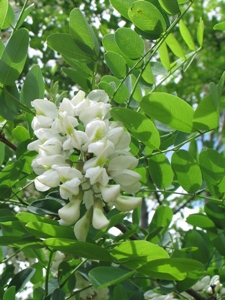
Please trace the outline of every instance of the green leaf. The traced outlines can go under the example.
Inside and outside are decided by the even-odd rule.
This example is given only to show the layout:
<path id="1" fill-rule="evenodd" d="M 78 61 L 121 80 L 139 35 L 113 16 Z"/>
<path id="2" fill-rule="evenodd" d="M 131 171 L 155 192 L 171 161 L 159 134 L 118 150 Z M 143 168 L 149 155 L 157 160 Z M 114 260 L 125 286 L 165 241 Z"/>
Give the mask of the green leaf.
<path id="1" fill-rule="evenodd" d="M 114 8 L 123 16 L 127 19 L 129 20 L 128 11 L 128 10 L 132 4 L 135 0 L 126 0 L 120 1 L 122 0 L 110 0 L 111 3 Z"/>
<path id="2" fill-rule="evenodd" d="M 60 200 L 52 198 L 43 198 L 45 199 L 41 199 L 34 201 L 27 207 L 29 211 L 35 214 L 42 215 L 49 215 L 58 216 L 58 210 L 62 207 L 64 203 Z"/>
<path id="3" fill-rule="evenodd" d="M 15 29 L 17 29 L 21 27 L 23 23 L 27 16 L 29 16 L 31 12 L 34 7 L 34 3 L 33 3 L 27 7 L 24 6 L 28 3 L 24 2 L 24 5 L 21 11 L 21 14 L 19 16 L 18 21 L 15 27 Z"/>
<path id="4" fill-rule="evenodd" d="M 91 87 L 91 82 L 89 78 L 88 79 L 89 75 L 87 77 L 86 74 L 83 72 L 77 71 L 72 69 L 63 67 L 62 70 L 66 75 L 67 75 L 77 84 L 85 91 L 90 91 Z"/>
<path id="5" fill-rule="evenodd" d="M 69 25 L 71 34 L 74 41 L 77 46 L 82 49 L 91 56 L 93 56 L 93 58 L 95 61 L 99 54 L 99 44 L 96 36 L 93 30 L 89 24 L 87 22 L 84 16 L 81 11 L 77 8 L 75 8 L 71 11 L 70 16 Z"/>
<path id="6" fill-rule="evenodd" d="M 6 29 L 10 27 L 12 25 L 13 25 L 15 17 L 15 14 L 13 9 L 9 2 L 10 1 L 6 1 L 8 2 L 7 13 L 5 17 L 4 22 L 1 27 L 1 29 Z"/>
<path id="7" fill-rule="evenodd" d="M 131 269 L 135 269 L 141 266 L 147 262 L 157 260 L 161 258 L 167 258 L 169 257 L 166 251 L 162 248 L 152 243 L 145 241 L 137 240 L 139 241 L 130 241 L 124 242 L 118 246 L 117 246 L 111 251 L 111 255 L 113 256 L 117 263 L 121 264 Z"/>
<path id="8" fill-rule="evenodd" d="M 148 63 L 145 67 L 144 71 L 142 73 L 142 77 L 146 83 L 151 84 L 151 85 L 155 83 L 155 79 L 153 73 L 153 71 L 151 67 L 151 63 Z"/>
<path id="9" fill-rule="evenodd" d="M 2 29 L 7 13 L 8 9 L 8 0 L 1 0 L 0 3 L 0 29 Z"/>
<path id="10" fill-rule="evenodd" d="M 0 103 L 1 107 L 0 114 L 2 116 L 7 120 L 13 120 L 17 117 L 20 105 L 19 100 L 19 94 L 17 88 L 15 84 L 9 86 L 5 86 L 1 89 L 0 87 Z M 1 65 L 0 67 L 1 69 Z"/>
<path id="11" fill-rule="evenodd" d="M 18 142 L 22 143 L 22 142 L 27 140 L 30 139 L 30 135 L 28 131 L 25 127 L 21 126 L 16 126 L 18 127 L 14 128 L 12 132 L 14 136 L 17 140 Z"/>
<path id="12" fill-rule="evenodd" d="M 55 237 L 46 239 L 44 242 L 45 245 L 51 247 L 56 250 L 62 251 L 62 252 L 74 255 L 76 257 L 84 257 L 89 259 L 105 261 L 112 261 L 112 258 L 109 252 L 105 249 L 98 245 L 86 242 L 80 242 L 75 240 L 75 236 L 73 240 L 59 237 L 57 235 L 57 240 Z"/>
<path id="13" fill-rule="evenodd" d="M 128 15 L 130 19 L 134 24 L 135 26 L 144 32 L 157 35 L 158 37 L 166 30 L 167 26 L 166 22 L 163 16 L 156 6 L 151 3 L 147 1 L 135 1 L 131 6 L 128 11 Z"/>
<path id="14" fill-rule="evenodd" d="M 215 228 L 215 226 L 214 222 L 205 215 L 200 213 L 196 213 L 198 214 L 192 214 L 187 217 L 186 222 L 193 226 L 198 227 L 204 229 L 210 229 Z"/>
<path id="15" fill-rule="evenodd" d="M 175 55 L 180 58 L 184 58 L 185 56 L 183 51 L 179 43 L 175 37 L 171 32 L 167 37 L 165 41 L 168 46 L 174 54 Z"/>
<path id="16" fill-rule="evenodd" d="M 9 284 L 9 287 L 14 286 L 15 286 L 17 292 L 26 285 L 27 282 L 31 279 L 35 272 L 35 269 L 29 268 L 27 268 L 17 273 L 12 279 Z"/>
<path id="17" fill-rule="evenodd" d="M 208 130 L 217 128 L 219 124 L 219 114 L 217 106 L 216 106 L 212 96 L 208 95 L 200 102 L 197 108 L 194 113 L 193 124 L 193 129 L 196 130 Z"/>
<path id="18" fill-rule="evenodd" d="M 44 98 L 45 85 L 44 82 L 41 69 L 38 65 L 34 65 L 30 70 L 27 75 L 25 79 L 24 83 L 22 87 L 21 94 L 20 98 L 22 103 L 24 103 L 26 106 L 31 107 L 31 101 L 35 100 L 36 99 L 40 99 Z"/>
<path id="19" fill-rule="evenodd" d="M 180 11 L 179 6 L 177 0 L 159 0 L 159 2 L 162 7 L 166 12 L 167 13 L 171 15 L 174 15 L 179 13 Z"/>
<path id="20" fill-rule="evenodd" d="M 214 25 L 213 28 L 215 30 L 225 30 L 225 21 L 221 22 L 220 22 Z"/>
<path id="21" fill-rule="evenodd" d="M 154 214 L 151 222 L 149 226 L 148 231 L 150 232 L 156 228 L 161 227 L 163 228 L 161 229 L 167 229 L 172 221 L 173 213 L 172 209 L 167 206 L 158 206 Z"/>
<path id="22" fill-rule="evenodd" d="M 155 126 L 153 122 L 140 113 L 124 108 L 114 108 L 110 110 L 110 114 L 113 116 L 112 117 L 122 122 L 127 129 L 133 134 L 133 136 L 154 150 L 159 148 L 160 144 L 160 140 L 159 133 Z"/>
<path id="23" fill-rule="evenodd" d="M 200 168 L 195 160 L 188 151 L 184 150 L 179 150 L 175 152 L 174 152 L 172 156 L 172 167 L 179 183 L 186 191 L 190 193 L 194 193 L 201 187 L 202 181 L 202 176 Z"/>
<path id="24" fill-rule="evenodd" d="M 145 96 L 140 104 L 141 107 L 146 114 L 176 130 L 190 133 L 192 130 L 192 121 L 194 112 L 190 105 L 188 104 L 180 98 L 173 95 L 162 92 L 156 92 Z"/>
<path id="25" fill-rule="evenodd" d="M 158 50 L 159 56 L 160 56 L 160 60 L 162 64 L 165 68 L 169 70 L 170 68 L 170 59 L 167 47 L 166 42 L 163 42 L 160 46 Z"/>
<path id="26" fill-rule="evenodd" d="M 49 238 L 50 237 L 65 238 L 72 239 L 73 241 L 74 237 L 75 239 L 73 229 L 70 227 L 64 227 L 59 225 L 55 225 L 39 222 L 28 222 L 25 227 L 28 233 L 29 233 L 37 237 Z"/>
<path id="27" fill-rule="evenodd" d="M 16 291 L 16 287 L 14 286 L 12 286 L 8 288 L 7 289 L 4 294 L 3 296 L 3 300 L 15 300 Z"/>
<path id="28" fill-rule="evenodd" d="M 0 164 L 1 166 L 4 161 L 5 155 L 5 144 L 1 142 L 0 143 Z"/>
<path id="29" fill-rule="evenodd" d="M 18 78 L 22 71 L 25 63 L 26 61 L 28 48 L 29 38 L 29 33 L 27 29 L 22 28 L 13 33 L 8 43 L 7 44 L 0 60 L 0 82 L 5 85 L 13 85 Z"/>
<path id="30" fill-rule="evenodd" d="M 91 282 L 95 288 L 102 288 L 113 285 L 116 285 L 133 276 L 136 272 L 137 271 L 129 271 L 120 269 L 117 267 L 112 267 L 100 266 L 102 267 L 97 267 L 92 269 L 88 274 L 89 278 Z"/>
<path id="31" fill-rule="evenodd" d="M 199 156 L 199 163 L 203 176 L 204 179 L 208 179 L 214 184 L 218 184 L 222 179 L 225 173 L 225 161 L 224 157 L 215 150 L 213 149 L 205 149 L 207 150 L 202 150 Z"/>
<path id="32" fill-rule="evenodd" d="M 204 46 L 203 45 L 203 41 L 204 29 L 204 24 L 202 18 L 200 18 L 197 30 L 197 40 L 198 42 L 200 47 Z"/>
<path id="33" fill-rule="evenodd" d="M 225 230 L 225 209 L 224 207 L 212 202 L 207 202 L 209 203 L 206 203 L 204 208 L 205 212 L 209 218 L 215 224 L 217 228 Z"/>
<path id="34" fill-rule="evenodd" d="M 143 55 L 144 49 L 144 43 L 143 41 L 138 34 L 129 28 L 120 28 L 116 30 L 115 35 L 115 39 L 117 44 L 119 48 L 124 54 L 125 55 L 131 59 L 138 59 Z"/>
<path id="35" fill-rule="evenodd" d="M 106 52 L 104 56 L 106 63 L 110 70 L 114 76 L 120 79 L 126 76 L 127 67 L 126 62 L 122 56 L 114 52 Z"/>
<path id="36" fill-rule="evenodd" d="M 181 35 L 185 42 L 189 48 L 191 50 L 195 51 L 196 49 L 195 44 L 193 40 L 192 36 L 190 32 L 185 24 L 182 19 L 181 19 L 179 23 L 179 27 Z"/>
<path id="37" fill-rule="evenodd" d="M 185 279 L 187 277 L 187 273 L 189 272 L 201 270 L 203 266 L 199 261 L 191 259 L 185 258 L 165 258 L 163 259 L 159 259 L 152 261 L 148 262 L 144 265 L 138 269 L 138 272 L 142 273 L 148 276 L 150 276 L 154 278 L 168 280 L 176 280 L 180 281 Z"/>
<path id="38" fill-rule="evenodd" d="M 173 179 L 173 172 L 170 164 L 167 158 L 164 154 L 158 154 L 149 158 L 148 164 L 149 166 L 149 170 L 151 177 L 158 188 L 162 188 L 163 189 L 167 187 L 172 183 Z"/>
<path id="39" fill-rule="evenodd" d="M 109 96 L 114 98 L 113 99 L 113 100 L 118 103 L 123 103 L 128 99 L 129 95 L 129 91 L 127 87 L 126 87 L 124 83 L 121 84 L 120 80 L 114 76 L 106 75 L 104 76 L 103 76 L 99 84 L 99 88 L 104 89 Z M 114 92 L 117 91 L 116 93 Z"/>
<path id="40" fill-rule="evenodd" d="M 65 294 L 61 289 L 57 288 L 56 288 L 52 294 L 50 300 L 65 300 Z"/>
<path id="41" fill-rule="evenodd" d="M 58 52 L 62 55 L 66 57 L 69 57 L 70 59 L 79 60 L 82 62 L 86 62 L 94 60 L 93 59 L 93 55 L 88 52 L 86 52 L 85 45 L 80 45 L 76 44 L 73 38 L 70 34 L 59 33 L 55 33 L 47 37 L 47 43 L 49 47 Z"/>
<path id="42" fill-rule="evenodd" d="M 140 85 L 136 85 L 137 78 L 136 77 L 134 74 L 131 74 L 129 77 L 129 78 L 131 82 L 132 90 L 135 87 L 133 95 L 134 100 L 138 101 L 139 103 L 142 99 L 142 91 Z"/>

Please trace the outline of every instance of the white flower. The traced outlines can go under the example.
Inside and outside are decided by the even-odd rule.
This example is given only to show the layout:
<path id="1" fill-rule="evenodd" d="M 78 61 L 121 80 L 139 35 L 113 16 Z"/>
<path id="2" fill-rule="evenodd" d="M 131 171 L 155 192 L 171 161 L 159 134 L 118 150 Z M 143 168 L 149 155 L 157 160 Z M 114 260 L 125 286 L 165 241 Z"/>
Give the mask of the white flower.
<path id="1" fill-rule="evenodd" d="M 87 98 L 93 101 L 98 102 L 108 103 L 109 102 L 109 98 L 107 94 L 104 90 L 94 90 L 90 92 L 87 96 Z"/>
<path id="2" fill-rule="evenodd" d="M 104 186 L 106 186 L 108 184 L 109 178 L 105 169 L 99 166 L 91 168 L 90 168 L 86 170 L 85 177 L 88 178 L 89 178 L 91 184 L 93 185 L 97 183 L 99 183 Z"/>
<path id="3" fill-rule="evenodd" d="M 205 291 L 208 287 L 210 283 L 210 276 L 208 275 L 206 276 L 205 276 L 199 281 L 192 286 L 192 290 L 193 289 L 196 291 L 201 292 Z"/>
<path id="4" fill-rule="evenodd" d="M 77 239 L 77 240 L 82 241 L 86 241 L 86 238 L 88 233 L 89 227 L 91 223 L 92 215 L 92 208 L 88 209 L 82 218 L 77 221 L 74 227 L 74 233 Z"/>
<path id="5" fill-rule="evenodd" d="M 51 118 L 55 118 L 57 115 L 57 108 L 55 104 L 54 103 L 44 99 L 37 99 L 33 101 L 32 100 L 31 104 L 35 109 L 37 113 L 37 115 L 42 115 Z"/>
<path id="6" fill-rule="evenodd" d="M 72 98 L 71 103 L 75 106 L 82 102 L 85 97 L 85 93 L 82 91 L 80 91 Z"/>
<path id="7" fill-rule="evenodd" d="M 80 215 L 80 205 L 82 201 L 73 197 L 68 204 L 67 204 L 58 211 L 59 216 L 66 225 L 68 226 L 73 224 L 79 219 Z"/>
<path id="8" fill-rule="evenodd" d="M 41 115 L 38 115 L 34 117 L 32 121 L 31 125 L 34 131 L 35 130 L 36 130 L 40 128 L 50 128 L 52 124 L 53 120 L 52 118 Z"/>
<path id="9" fill-rule="evenodd" d="M 109 225 L 109 221 L 104 214 L 103 211 L 102 205 L 100 201 L 95 199 L 94 204 L 93 211 L 92 224 L 95 229 L 102 229 L 108 226 Z"/>
<path id="10" fill-rule="evenodd" d="M 120 195 L 117 198 L 114 202 L 115 207 L 119 210 L 122 211 L 129 211 L 134 209 L 141 203 L 142 199 L 141 197 L 132 197 Z"/>
<path id="11" fill-rule="evenodd" d="M 43 174 L 38 176 L 34 181 L 36 189 L 43 192 L 48 190 L 51 188 L 59 186 L 60 180 L 60 179 L 56 171 L 51 169 L 46 171 Z"/>
<path id="12" fill-rule="evenodd" d="M 110 185 L 104 186 L 100 185 L 99 188 L 100 189 L 103 200 L 108 203 L 111 202 L 115 201 L 118 196 L 119 196 L 120 192 L 120 185 L 118 184 L 116 185 Z"/>
<path id="13" fill-rule="evenodd" d="M 108 130 L 107 137 L 110 141 L 112 141 L 115 146 L 117 150 L 129 150 L 129 145 L 131 141 L 131 139 L 130 134 L 126 131 L 124 131 L 123 127 L 116 127 Z"/>
<path id="14" fill-rule="evenodd" d="M 211 278 L 208 289 L 205 291 L 209 294 L 211 294 L 218 293 L 221 288 L 222 288 L 222 284 L 220 284 L 220 279 L 219 275 L 215 275 Z"/>
<path id="15" fill-rule="evenodd" d="M 110 174 L 116 182 L 117 183 L 121 185 L 122 190 L 126 192 L 135 193 L 140 189 L 141 185 L 139 181 L 141 179 L 141 175 L 134 171 L 130 170 L 123 170 L 119 172 L 110 172 Z"/>

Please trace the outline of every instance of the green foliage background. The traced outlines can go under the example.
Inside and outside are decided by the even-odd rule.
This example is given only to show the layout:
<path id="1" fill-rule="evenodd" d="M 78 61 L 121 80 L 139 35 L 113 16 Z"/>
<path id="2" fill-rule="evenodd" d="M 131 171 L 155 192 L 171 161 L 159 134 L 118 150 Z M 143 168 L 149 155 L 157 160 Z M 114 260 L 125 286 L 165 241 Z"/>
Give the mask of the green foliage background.
<path id="1" fill-rule="evenodd" d="M 109 288 L 109 299 L 144 299 L 144 292 L 155 289 L 160 295 L 172 293 L 181 300 L 184 290 L 193 296 L 192 286 L 206 275 L 219 275 L 221 283 L 225 284 L 224 266 L 225 244 L 225 217 L 224 98 L 224 25 L 219 24 L 221 31 L 214 26 L 224 19 L 225 4 L 221 1 L 132 1 L 14 1 L 1 0 L 0 5 L 0 166 L 0 223 L 1 227 L 0 246 L 1 267 L 0 284 L 0 300 L 22 299 L 28 282 L 32 283 L 32 291 L 26 299 L 81 299 L 82 288 L 75 290 L 76 284 L 75 272 L 80 272 L 95 289 Z M 110 223 L 108 230 L 97 231 L 91 227 L 87 243 L 76 241 L 71 227 L 61 227 L 58 223 L 58 211 L 64 204 L 57 190 L 42 194 L 30 188 L 35 177 L 31 165 L 36 153 L 27 150 L 27 145 L 34 139 L 31 123 L 34 113 L 30 103 L 33 99 L 45 97 L 58 104 L 64 97 L 71 97 L 79 88 L 87 92 L 97 88 L 104 89 L 110 97 L 112 106 L 111 117 L 122 122 L 132 136 L 131 153 L 140 160 L 136 170 L 142 177 L 142 188 L 138 194 L 143 198 L 143 205 L 127 215 L 114 209 L 107 213 Z M 56 274 L 51 268 L 57 250 L 65 254 Z M 17 271 L 12 262 L 18 259 L 18 254 L 23 255 Z M 194 299 L 207 299 L 208 295 L 196 293 Z M 121 232 L 117 235 L 110 228 L 117 228 Z M 186 226 L 178 226 L 181 218 Z"/>

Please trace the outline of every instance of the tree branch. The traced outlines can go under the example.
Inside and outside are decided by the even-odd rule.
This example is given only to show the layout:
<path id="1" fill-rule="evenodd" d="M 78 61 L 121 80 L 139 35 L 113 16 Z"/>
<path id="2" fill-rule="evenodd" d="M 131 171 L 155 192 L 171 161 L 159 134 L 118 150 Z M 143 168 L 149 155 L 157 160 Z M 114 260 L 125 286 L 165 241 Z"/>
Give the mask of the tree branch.
<path id="1" fill-rule="evenodd" d="M 194 290 L 192 289 L 188 289 L 186 292 L 193 297 L 195 298 L 193 299 L 200 300 L 205 300 L 208 298 L 203 297 L 198 293 Z"/>
<path id="2" fill-rule="evenodd" d="M 17 147 L 5 138 L 4 134 L 0 132 L 0 141 L 2 142 L 13 150 L 16 151 L 17 149 Z"/>

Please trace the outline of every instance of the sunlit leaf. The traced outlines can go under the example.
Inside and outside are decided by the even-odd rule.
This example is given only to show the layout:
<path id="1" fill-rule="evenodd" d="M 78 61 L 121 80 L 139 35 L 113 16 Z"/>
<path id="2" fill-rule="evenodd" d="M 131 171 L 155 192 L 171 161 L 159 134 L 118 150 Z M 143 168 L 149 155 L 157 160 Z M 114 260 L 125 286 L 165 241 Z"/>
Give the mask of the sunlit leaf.
<path id="1" fill-rule="evenodd" d="M 0 29 L 1 29 L 3 25 L 7 14 L 8 8 L 8 0 L 1 0 L 0 3 Z"/>
<path id="2" fill-rule="evenodd" d="M 158 50 L 160 58 L 160 60 L 162 64 L 165 68 L 169 70 L 170 68 L 170 59 L 166 43 L 164 41 L 160 46 Z"/>
<path id="3" fill-rule="evenodd" d="M 105 60 L 107 64 L 107 65 L 114 76 L 120 79 L 124 77 L 126 75 L 127 67 L 126 62 L 122 56 L 114 52 L 106 52 L 104 56 Z"/>
<path id="4" fill-rule="evenodd" d="M 122 0 L 110 0 L 111 3 L 114 8 L 123 16 L 127 19 L 129 19 L 128 12 L 128 10 L 132 4 L 135 0 L 126 0 L 120 1 Z"/>
<path id="5" fill-rule="evenodd" d="M 185 24 L 182 19 L 181 19 L 179 23 L 179 27 L 181 35 L 183 38 L 185 42 L 189 48 L 189 49 L 194 51 L 196 49 L 195 44 L 193 40 L 192 36 L 189 30 Z"/>
<path id="6" fill-rule="evenodd" d="M 144 32 L 157 35 L 159 37 L 166 29 L 167 25 L 165 20 L 163 16 L 157 7 L 151 3 L 147 1 L 135 1 L 131 6 L 128 11 L 128 15 L 130 19 L 134 24 L 138 28 Z"/>
<path id="7" fill-rule="evenodd" d="M 200 47 L 202 47 L 203 43 L 204 27 L 204 24 L 202 18 L 200 18 L 197 30 L 197 40 L 199 44 Z"/>
<path id="8" fill-rule="evenodd" d="M 214 25 L 213 28 L 215 30 L 225 30 L 225 21 L 221 22 L 220 22 Z"/>
<path id="9" fill-rule="evenodd" d="M 129 242 L 124 242 L 118 246 L 115 247 L 111 252 L 111 254 L 117 262 L 131 269 L 135 269 L 141 266 L 147 262 L 157 260 L 161 258 L 167 258 L 169 257 L 166 251 L 162 248 L 157 245 L 154 244 L 146 241 L 127 241 Z"/>
<path id="10" fill-rule="evenodd" d="M 143 54 L 144 50 L 144 43 L 143 41 L 137 33 L 129 28 L 119 28 L 115 33 L 115 39 L 117 44 L 119 48 L 127 57 L 132 59 L 136 59 L 140 58 Z"/>
<path id="11" fill-rule="evenodd" d="M 196 260 L 185 258 L 165 258 L 163 259 L 159 259 L 148 262 L 144 265 L 138 269 L 138 271 L 148 276 L 151 276 L 155 278 L 167 280 L 177 280 L 179 281 L 184 279 L 187 277 L 187 273 L 193 271 L 201 270 L 204 267 L 201 263 Z"/>
<path id="12" fill-rule="evenodd" d="M 185 132 L 192 132 L 192 121 L 194 112 L 190 105 L 189 105 L 184 101 L 180 98 L 176 96 L 162 92 L 156 92 L 145 96 L 140 104 L 141 107 L 146 114 L 163 123 L 169 126 L 174 129 Z"/>
<path id="13" fill-rule="evenodd" d="M 168 46 L 175 55 L 180 58 L 184 58 L 184 53 L 180 45 L 175 36 L 171 33 L 167 36 L 167 37 L 165 41 Z"/>
<path id="14" fill-rule="evenodd" d="M 115 108 L 111 109 L 111 115 L 116 119 L 122 122 L 123 122 L 124 125 L 134 136 L 135 137 L 142 142 L 147 146 L 154 149 L 158 149 L 160 144 L 160 140 L 159 133 L 154 124 L 151 120 L 147 118 L 143 115 L 137 112 L 123 108 Z"/>

